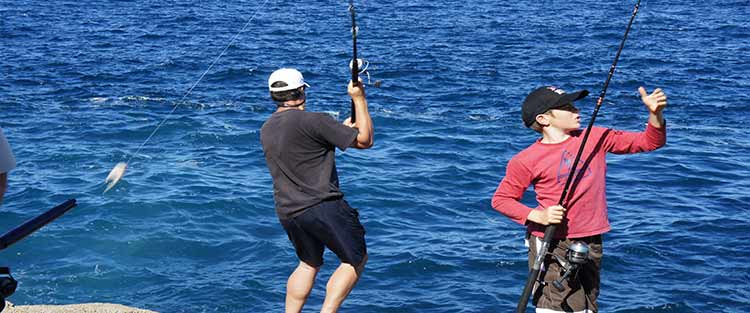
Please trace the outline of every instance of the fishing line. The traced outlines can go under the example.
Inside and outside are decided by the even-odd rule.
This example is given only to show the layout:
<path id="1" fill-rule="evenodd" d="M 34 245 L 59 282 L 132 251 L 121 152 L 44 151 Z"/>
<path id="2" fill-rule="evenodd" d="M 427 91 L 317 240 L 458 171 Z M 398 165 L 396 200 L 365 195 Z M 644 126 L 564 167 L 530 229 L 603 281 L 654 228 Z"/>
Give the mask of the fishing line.
<path id="1" fill-rule="evenodd" d="M 167 115 L 157 126 L 137 149 L 128 157 L 127 162 L 120 162 L 111 170 L 108 176 L 105 180 L 105 183 L 108 183 L 105 193 L 117 184 L 124 174 L 125 170 L 132 159 L 136 156 L 166 122 L 176 110 L 192 92 L 196 86 L 200 83 L 207 74 L 234 43 L 240 35 L 244 32 L 260 11 L 267 4 L 269 0 L 265 0 L 256 10 L 251 17 L 237 33 L 233 37 L 217 57 L 213 60 L 209 66 L 191 86 L 184 95 L 180 98 Z"/>
<path id="2" fill-rule="evenodd" d="M 130 157 L 127 163 L 129 163 L 133 156 L 138 154 L 145 145 L 163 125 L 176 110 L 183 101 L 191 94 L 194 89 L 202 80 L 206 75 L 214 66 L 218 61 L 234 43 L 239 36 L 243 33 L 252 21 L 256 16 L 259 11 L 269 0 L 266 0 L 255 12 L 248 22 L 244 25 L 242 29 L 236 34 L 234 36 L 228 44 L 222 51 L 213 61 L 210 65 L 200 76 L 195 82 L 181 98 L 177 103 L 162 121 L 158 125 L 146 139 Z"/>

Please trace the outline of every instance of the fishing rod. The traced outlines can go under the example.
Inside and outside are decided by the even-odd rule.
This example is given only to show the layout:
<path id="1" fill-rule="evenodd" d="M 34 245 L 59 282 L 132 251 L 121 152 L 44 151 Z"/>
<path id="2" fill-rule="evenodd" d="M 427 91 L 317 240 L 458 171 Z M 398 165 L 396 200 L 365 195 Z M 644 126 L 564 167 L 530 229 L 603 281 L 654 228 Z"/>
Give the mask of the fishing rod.
<path id="1" fill-rule="evenodd" d="M 13 244 L 21 240 L 37 230 L 61 216 L 76 206 L 76 199 L 71 199 L 45 212 L 34 218 L 29 220 L 17 227 L 0 236 L 0 250 L 4 250 Z"/>
<path id="2" fill-rule="evenodd" d="M 351 63 L 351 80 L 353 85 L 359 84 L 359 61 L 357 57 L 357 38 L 358 28 L 356 24 L 356 15 L 353 0 L 350 0 L 349 10 L 351 17 L 352 27 L 351 31 L 352 35 L 353 50 L 353 57 Z M 356 122 L 356 115 L 355 104 L 352 98 L 351 103 L 351 122 L 354 123 Z"/>
<path id="3" fill-rule="evenodd" d="M 351 30 L 352 34 L 353 54 L 352 59 L 349 65 L 351 70 L 351 79 L 354 85 L 359 84 L 364 87 L 365 83 L 359 83 L 359 75 L 363 74 L 367 74 L 367 81 L 366 85 L 375 87 L 376 88 L 381 88 L 382 80 L 375 80 L 373 84 L 370 79 L 371 79 L 369 71 L 368 71 L 370 63 L 363 58 L 358 58 L 357 45 L 357 40 L 359 29 L 356 23 L 356 15 L 353 0 L 350 0 L 349 10 L 351 18 L 352 26 Z M 356 122 L 356 113 L 354 101 L 352 99 L 351 104 L 351 121 L 352 123 Z"/>
<path id="4" fill-rule="evenodd" d="M 614 74 L 616 66 L 628 35 L 639 9 L 641 0 L 638 0 L 636 4 L 625 32 L 600 94 L 590 121 L 586 129 L 580 146 L 572 165 L 571 172 L 566 181 L 563 191 L 557 205 L 565 207 L 564 203 L 574 176 L 588 138 L 598 113 L 605 97 L 608 86 Z M 516 309 L 516 313 L 522 313 L 526 311 L 527 303 L 532 291 L 533 287 L 538 279 L 539 274 L 543 261 L 549 250 L 555 248 L 551 245 L 555 233 L 557 229 L 557 224 L 551 224 L 546 227 L 543 241 L 531 268 L 522 294 Z"/>
<path id="5" fill-rule="evenodd" d="M 71 199 L 31 219 L 0 236 L 0 251 L 5 249 L 61 216 L 76 206 L 76 199 Z M 11 275 L 10 268 L 6 267 L 0 267 L 0 312 L 5 308 L 5 299 L 12 295 L 16 290 L 18 283 Z"/>

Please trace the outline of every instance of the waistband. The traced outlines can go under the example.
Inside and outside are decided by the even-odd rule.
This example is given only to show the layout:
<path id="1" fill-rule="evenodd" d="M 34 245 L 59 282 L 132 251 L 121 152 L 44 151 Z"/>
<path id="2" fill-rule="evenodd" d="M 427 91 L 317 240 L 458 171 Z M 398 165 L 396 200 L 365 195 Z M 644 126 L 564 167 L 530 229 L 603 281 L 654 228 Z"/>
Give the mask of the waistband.
<path id="1" fill-rule="evenodd" d="M 596 234 L 598 235 L 593 235 L 589 236 L 572 238 L 567 238 L 553 239 L 555 240 L 552 240 L 557 242 L 566 240 L 573 241 L 582 241 L 588 243 L 602 244 L 602 235 L 600 234 Z M 531 237 L 541 238 L 542 237 L 535 236 L 530 233 L 532 232 L 527 232 L 526 235 L 527 240 Z"/>
<path id="2" fill-rule="evenodd" d="M 282 220 L 286 220 L 294 218 L 300 215 L 301 215 L 309 210 L 327 203 L 341 201 L 343 200 L 343 196 L 341 197 L 337 197 L 325 199 L 319 202 L 309 206 L 292 212 L 288 214 L 282 215 L 284 216 L 280 215 L 277 217 Z"/>

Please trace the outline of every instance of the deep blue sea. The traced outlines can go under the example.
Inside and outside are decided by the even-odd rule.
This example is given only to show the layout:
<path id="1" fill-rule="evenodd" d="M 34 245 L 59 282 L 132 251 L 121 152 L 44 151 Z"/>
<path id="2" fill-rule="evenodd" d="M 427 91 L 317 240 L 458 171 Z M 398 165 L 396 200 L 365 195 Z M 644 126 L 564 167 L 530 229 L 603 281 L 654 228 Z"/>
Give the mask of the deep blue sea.
<path id="1" fill-rule="evenodd" d="M 259 128 L 276 107 L 268 97 L 266 79 L 273 70 L 283 66 L 299 68 L 309 83 L 307 110 L 329 112 L 341 121 L 350 114 L 346 87 L 351 46 L 348 1 L 0 1 L 0 122 L 19 164 L 9 177 L 9 190 L 0 211 L 1 233 L 69 198 L 77 199 L 79 207 L 0 254 L 0 265 L 10 266 L 21 285 L 10 300 L 18 305 L 112 302 L 164 312 L 282 312 L 286 278 L 298 261 L 274 213 L 271 182 L 259 142 Z M 520 122 L 520 104 L 531 89 L 552 83 L 567 90 L 588 89 L 593 94 L 579 104 L 586 126 L 636 1 L 429 1 L 357 0 L 360 55 L 370 62 L 371 81 L 382 80 L 381 88 L 369 87 L 367 93 L 376 133 L 374 149 L 340 153 L 337 159 L 342 188 L 349 202 L 359 209 L 367 234 L 370 258 L 364 275 L 341 312 L 508 312 L 514 310 L 527 275 L 524 229 L 492 209 L 489 202 L 510 158 L 538 137 Z M 647 115 L 636 88 L 663 88 L 669 95 L 667 147 L 647 154 L 610 157 L 607 190 L 613 231 L 606 233 L 600 301 L 602 312 L 750 312 L 750 210 L 750 143 L 746 126 L 750 109 L 750 3 L 743 0 L 689 1 L 646 1 L 642 4 L 595 124 L 634 131 L 643 129 Z M 338 261 L 330 251 L 305 311 L 319 311 L 326 282 Z M 104 195 L 104 179 L 115 164 L 132 158 L 127 173 L 117 187 Z M 158 124 L 169 118 L 139 153 L 134 153 Z M 530 190 L 523 202 L 535 204 Z"/>

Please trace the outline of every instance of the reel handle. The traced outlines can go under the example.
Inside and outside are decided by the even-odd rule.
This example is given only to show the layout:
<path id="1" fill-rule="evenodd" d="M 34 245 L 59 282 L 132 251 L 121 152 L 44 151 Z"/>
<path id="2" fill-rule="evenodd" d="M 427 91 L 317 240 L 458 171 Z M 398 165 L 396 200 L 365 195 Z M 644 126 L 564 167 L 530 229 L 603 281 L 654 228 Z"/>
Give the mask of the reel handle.
<path id="1" fill-rule="evenodd" d="M 0 267 L 0 313 L 4 309 L 5 303 L 5 299 L 11 296 L 17 289 L 18 283 L 12 276 L 8 267 Z"/>
<path id="2" fill-rule="evenodd" d="M 578 265 L 574 264 L 571 264 L 570 268 L 567 268 L 565 272 L 561 277 L 556 280 L 552 281 L 552 285 L 559 291 L 561 292 L 565 290 L 565 288 L 562 283 L 564 281 L 573 273 L 578 269 Z"/>
<path id="3" fill-rule="evenodd" d="M 552 281 L 552 284 L 558 291 L 563 292 L 565 289 L 563 285 L 562 284 L 561 280 L 554 280 L 556 281 Z"/>

